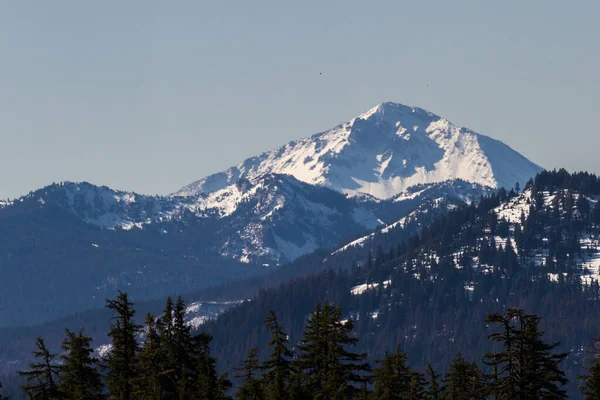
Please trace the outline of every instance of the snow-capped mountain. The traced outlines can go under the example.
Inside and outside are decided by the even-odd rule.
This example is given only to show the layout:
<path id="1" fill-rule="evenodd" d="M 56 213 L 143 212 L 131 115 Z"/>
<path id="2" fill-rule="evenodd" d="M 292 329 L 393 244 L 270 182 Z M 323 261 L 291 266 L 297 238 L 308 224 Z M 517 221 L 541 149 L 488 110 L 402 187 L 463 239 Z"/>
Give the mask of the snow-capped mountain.
<path id="1" fill-rule="evenodd" d="M 344 244 L 368 235 L 390 241 L 416 232 L 454 207 L 470 202 L 500 186 L 512 186 L 516 181 L 524 182 L 535 175 L 539 168 L 501 143 L 454 125 L 424 110 L 385 102 L 364 114 L 333 129 L 248 160 L 226 172 L 208 177 L 170 196 L 149 196 L 81 183 L 54 184 L 14 200 L 0 202 L 0 265 L 11 279 L 0 280 L 0 290 L 9 301 L 0 315 L 5 324 L 27 323 L 79 311 L 81 306 L 97 306 L 114 291 L 124 288 L 137 298 L 148 299 L 172 293 L 192 291 L 267 272 L 264 267 L 287 263 L 318 249 L 337 250 Z M 351 246 L 336 256 L 345 259 L 368 248 L 366 238 L 363 246 Z"/>
<path id="2" fill-rule="evenodd" d="M 332 129 L 247 160 L 223 173 L 213 175 L 192 184 L 170 196 L 148 196 L 82 183 L 66 183 L 49 186 L 9 203 L 0 203 L 0 209 L 10 213 L 13 208 L 37 209 L 55 205 L 84 222 L 101 228 L 122 229 L 160 227 L 160 233 L 187 232 L 191 220 L 213 233 L 203 240 L 202 247 L 222 257 L 248 263 L 277 264 L 289 261 L 318 248 L 333 248 L 346 237 L 370 231 L 379 226 L 393 223 L 437 196 L 454 198 L 452 203 L 469 202 L 489 189 L 523 183 L 541 169 L 498 141 L 453 125 L 448 121 L 422 109 L 391 103 L 382 103 L 368 112 Z"/>
<path id="3" fill-rule="evenodd" d="M 402 193 L 411 186 L 460 179 L 492 188 L 513 187 L 516 182 L 523 184 L 542 169 L 499 141 L 454 125 L 447 120 L 420 108 L 391 103 L 382 103 L 365 113 L 332 129 L 303 140 L 295 141 L 274 150 L 246 160 L 237 166 L 192 183 L 174 194 L 182 197 L 214 192 L 229 186 L 243 178 L 250 180 L 268 173 L 288 174 L 303 182 L 327 187 L 348 195 L 366 194 L 383 200 Z"/>

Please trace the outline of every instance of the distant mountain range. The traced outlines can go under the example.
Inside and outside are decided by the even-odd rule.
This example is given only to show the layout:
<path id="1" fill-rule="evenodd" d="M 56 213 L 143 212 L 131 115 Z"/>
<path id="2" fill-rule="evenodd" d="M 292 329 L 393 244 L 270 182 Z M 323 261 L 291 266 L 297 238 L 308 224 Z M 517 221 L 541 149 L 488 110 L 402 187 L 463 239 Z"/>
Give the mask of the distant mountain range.
<path id="1" fill-rule="evenodd" d="M 334 251 L 358 238 L 400 228 L 407 232 L 417 230 L 454 207 L 472 202 L 502 186 L 511 187 L 517 182 L 523 184 L 542 169 L 502 143 L 457 126 L 422 109 L 384 102 L 368 112 L 330 130 L 247 160 L 236 167 L 193 183 L 169 196 L 146 196 L 83 183 L 54 184 L 12 201 L 0 202 L 0 267 L 4 275 L 0 283 L 0 326 L 35 323 L 99 306 L 119 288 L 128 291 L 137 299 L 153 299 L 173 293 L 187 292 L 269 272 L 275 267 L 322 248 Z"/>

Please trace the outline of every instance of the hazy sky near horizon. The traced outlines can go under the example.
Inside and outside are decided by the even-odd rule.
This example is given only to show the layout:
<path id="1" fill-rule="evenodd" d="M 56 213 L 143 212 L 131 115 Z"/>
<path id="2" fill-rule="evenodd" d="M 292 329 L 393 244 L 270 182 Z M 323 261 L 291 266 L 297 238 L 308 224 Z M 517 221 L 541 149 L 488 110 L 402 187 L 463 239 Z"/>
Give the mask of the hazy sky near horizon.
<path id="1" fill-rule="evenodd" d="M 56 181 L 82 181 L 150 194 L 168 194 L 193 181 L 236 164 L 246 158 L 344 122 L 385 100 L 422 107 L 461 125 L 503 141 L 543 167 L 600 172 L 600 130 L 598 124 L 600 53 L 600 2 L 596 1 L 389 1 L 150 1 L 18 1 L 0 1 L 0 198 L 15 197 Z"/>

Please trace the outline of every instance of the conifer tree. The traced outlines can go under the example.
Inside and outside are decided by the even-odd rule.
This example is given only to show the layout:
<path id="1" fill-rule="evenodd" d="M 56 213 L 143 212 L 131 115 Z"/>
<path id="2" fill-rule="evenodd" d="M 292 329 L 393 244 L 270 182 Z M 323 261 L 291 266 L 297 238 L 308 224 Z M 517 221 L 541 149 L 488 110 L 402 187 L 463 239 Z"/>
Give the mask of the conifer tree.
<path id="1" fill-rule="evenodd" d="M 120 400 L 128 400 L 132 399 L 132 384 L 135 376 L 136 360 L 136 355 L 138 348 L 138 344 L 136 340 L 136 335 L 140 328 L 134 321 L 135 311 L 133 308 L 133 304 L 126 293 L 120 292 L 115 300 L 106 300 L 106 307 L 114 312 L 111 324 L 111 328 L 108 335 L 111 339 L 112 348 L 107 358 L 107 365 L 108 371 L 106 376 L 108 395 L 112 398 Z"/>
<path id="2" fill-rule="evenodd" d="M 425 379 L 422 374 L 416 371 L 412 371 L 410 378 L 411 378 L 410 383 L 409 389 L 406 397 L 404 398 L 407 400 L 423 400 L 427 399 L 427 395 L 425 389 L 426 383 Z"/>
<path id="3" fill-rule="evenodd" d="M 210 344 L 212 337 L 206 333 L 202 333 L 194 339 L 194 345 L 196 349 L 196 379 L 194 399 L 201 400 L 215 400 L 228 399 L 226 392 L 231 388 L 232 384 L 228 379 L 226 374 L 218 376 L 216 369 L 216 359 L 210 355 Z"/>
<path id="4" fill-rule="evenodd" d="M 484 399 L 485 395 L 484 390 L 483 375 L 476 363 L 466 361 L 462 354 L 459 353 L 452 361 L 448 372 L 445 377 L 444 382 L 446 390 L 445 395 L 448 400 L 467 400 Z"/>
<path id="5" fill-rule="evenodd" d="M 191 395 L 192 386 L 194 382 L 194 372 L 195 364 L 192 356 L 193 352 L 191 337 L 191 328 L 185 324 L 185 313 L 186 309 L 184 301 L 179 296 L 175 305 L 173 319 L 173 344 L 169 358 L 169 363 L 173 366 L 175 371 L 174 376 L 179 399 L 183 400 L 187 400 Z"/>
<path id="6" fill-rule="evenodd" d="M 380 400 L 385 400 L 404 399 L 410 391 L 413 377 L 413 372 L 408 363 L 406 354 L 398 346 L 393 354 L 387 353 L 383 359 L 378 361 L 379 367 L 373 370 L 373 374 L 375 383 L 373 399 Z"/>
<path id="7" fill-rule="evenodd" d="M 294 370 L 294 373 L 291 378 L 290 385 L 288 390 L 289 400 L 301 400 L 310 399 L 310 395 L 306 391 L 305 380 L 306 376 L 298 371 Z"/>
<path id="8" fill-rule="evenodd" d="M 428 379 L 428 388 L 426 394 L 426 398 L 429 400 L 441 400 L 443 397 L 444 388 L 440 385 L 440 376 L 432 367 L 430 363 L 427 363 L 426 371 L 426 375 Z"/>
<path id="9" fill-rule="evenodd" d="M 257 374 L 260 369 L 260 365 L 258 357 L 258 348 L 252 348 L 249 352 L 247 358 L 242 363 L 240 367 L 235 368 L 238 374 L 233 377 L 241 379 L 242 384 L 236 391 L 236 398 L 239 400 L 260 400 L 264 398 L 263 392 L 262 383 Z"/>
<path id="10" fill-rule="evenodd" d="M 172 342 L 173 330 L 173 324 L 174 304 L 171 296 L 169 296 L 166 301 L 165 307 L 162 315 L 157 321 L 157 330 L 162 341 L 164 346 L 170 346 Z"/>
<path id="11" fill-rule="evenodd" d="M 163 388 L 165 395 L 173 398 L 177 397 L 177 378 L 176 374 L 177 368 L 175 359 L 176 347 L 174 336 L 174 305 L 172 297 L 168 296 L 162 316 L 158 319 L 156 324 L 158 333 L 160 340 L 160 344 L 162 355 L 162 360 Z"/>
<path id="12" fill-rule="evenodd" d="M 41 360 L 38 362 L 30 362 L 28 371 L 19 371 L 18 375 L 26 377 L 27 384 L 22 387 L 31 400 L 52 400 L 62 398 L 57 384 L 56 379 L 60 372 L 60 367 L 55 362 L 57 355 L 50 352 L 46 346 L 43 339 L 40 336 L 35 343 L 36 348 L 33 353 L 35 359 Z"/>
<path id="13" fill-rule="evenodd" d="M 61 372 L 59 379 L 59 385 L 60 391 L 64 399 L 73 400 L 95 400 L 102 399 L 103 386 L 100 373 L 96 369 L 98 361 L 93 355 L 94 350 L 91 346 L 92 338 L 85 335 L 81 329 L 77 334 L 67 329 L 66 336 L 62 344 L 63 355 L 61 357 L 62 361 Z"/>
<path id="14" fill-rule="evenodd" d="M 600 227 L 600 203 L 596 203 L 592 211 L 591 218 L 591 222 L 595 225 L 596 229 L 599 225 Z"/>
<path id="15" fill-rule="evenodd" d="M 352 320 L 341 322 L 341 308 L 332 306 L 327 301 L 323 306 L 317 304 L 315 310 L 307 321 L 303 337 L 299 346 L 299 357 L 296 365 L 299 371 L 304 376 L 305 391 L 313 396 L 324 399 L 352 398 L 355 394 L 360 393 L 360 387 L 355 387 L 366 379 L 364 374 L 370 370 L 369 365 L 365 362 L 366 354 L 352 352 L 347 348 L 356 344 L 358 340 L 350 335 L 354 326 Z"/>
<path id="16" fill-rule="evenodd" d="M 591 355 L 591 359 L 587 368 L 585 369 L 587 373 L 580 376 L 581 381 L 580 390 L 586 400 L 600 399 L 600 337 L 595 341 Z"/>
<path id="17" fill-rule="evenodd" d="M 587 367 L 587 374 L 581 377 L 582 381 L 581 392 L 586 400 L 600 399 L 600 364 L 596 359 L 588 369 Z"/>
<path id="18" fill-rule="evenodd" d="M 155 318 L 152 314 L 148 313 L 146 317 L 145 326 L 146 337 L 143 345 L 136 359 L 136 376 L 133 382 L 133 390 L 135 398 L 141 400 L 159 400 L 168 398 L 165 389 L 165 382 L 166 378 L 163 369 L 165 364 L 159 336 L 156 327 Z"/>
<path id="19" fill-rule="evenodd" d="M 271 353 L 269 358 L 262 366 L 264 373 L 265 398 L 268 400 L 284 400 L 289 398 L 288 388 L 290 384 L 290 380 L 292 373 L 291 360 L 293 357 L 293 353 L 287 346 L 289 340 L 287 335 L 282 329 L 278 322 L 276 315 L 272 310 L 269 310 L 269 314 L 265 321 L 266 326 L 271 333 L 271 338 L 269 345 L 271 349 Z"/>
<path id="20" fill-rule="evenodd" d="M 500 331 L 489 335 L 492 340 L 498 342 L 504 347 L 503 351 L 487 354 L 484 359 L 485 363 L 494 368 L 494 380 L 490 386 L 491 391 L 501 400 L 516 399 L 521 400 L 539 398 L 547 398 L 560 399 L 566 397 L 565 391 L 561 387 L 567 383 L 564 372 L 559 368 L 559 363 L 566 357 L 567 353 L 554 354 L 557 343 L 551 345 L 544 343 L 542 339 L 543 333 L 539 331 L 539 317 L 535 315 L 529 315 L 518 309 L 508 309 L 505 314 L 491 314 L 486 319 L 487 323 L 499 325 Z"/>

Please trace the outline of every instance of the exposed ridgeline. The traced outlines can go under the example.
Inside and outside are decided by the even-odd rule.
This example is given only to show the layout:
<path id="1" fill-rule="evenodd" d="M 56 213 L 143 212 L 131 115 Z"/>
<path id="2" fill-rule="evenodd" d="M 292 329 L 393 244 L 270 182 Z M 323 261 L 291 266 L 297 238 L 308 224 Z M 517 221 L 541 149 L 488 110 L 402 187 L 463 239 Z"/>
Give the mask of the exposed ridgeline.
<path id="1" fill-rule="evenodd" d="M 436 369 L 444 371 L 452 355 L 459 351 L 468 359 L 480 359 L 487 350 L 488 328 L 479 323 L 489 314 L 504 311 L 508 306 L 521 308 L 542 316 L 542 328 L 547 331 L 551 341 L 561 341 L 560 349 L 571 353 L 563 365 L 571 382 L 569 393 L 575 393 L 575 379 L 583 364 L 584 350 L 597 334 L 598 327 L 595 323 L 600 317 L 600 288 L 598 284 L 598 238 L 600 234 L 600 182 L 596 176 L 585 173 L 571 174 L 562 170 L 541 173 L 521 191 L 504 191 L 481 199 L 480 203 L 458 208 L 422 230 L 419 235 L 399 244 L 380 249 L 350 272 L 329 271 L 262 292 L 253 300 L 231 310 L 206 326 L 215 338 L 215 352 L 224 365 L 234 365 L 254 346 L 264 347 L 265 328 L 260 324 L 267 308 L 272 308 L 288 328 L 291 342 L 296 344 L 302 333 L 302 320 L 313 308 L 315 299 L 326 299 L 344 308 L 344 319 L 355 319 L 356 334 L 360 341 L 358 349 L 375 357 L 400 345 L 417 368 L 423 369 L 429 361 Z"/>

